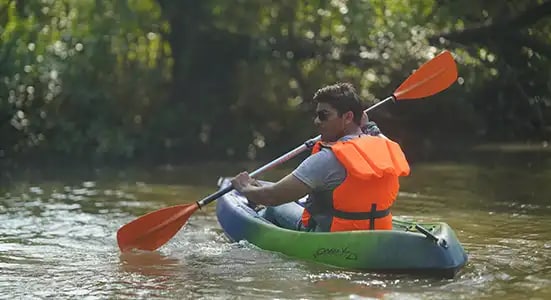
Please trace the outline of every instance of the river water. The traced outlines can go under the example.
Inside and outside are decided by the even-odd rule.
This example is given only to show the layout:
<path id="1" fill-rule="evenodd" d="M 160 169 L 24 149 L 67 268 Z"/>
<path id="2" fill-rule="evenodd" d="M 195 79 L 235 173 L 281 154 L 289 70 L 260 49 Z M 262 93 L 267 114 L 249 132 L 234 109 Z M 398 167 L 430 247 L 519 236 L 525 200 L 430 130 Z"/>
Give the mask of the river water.
<path id="1" fill-rule="evenodd" d="M 452 226 L 469 255 L 469 264 L 453 279 L 422 278 L 409 275 L 384 275 L 339 269 L 286 257 L 280 254 L 259 250 L 245 242 L 229 243 L 217 223 L 213 205 L 194 214 L 183 229 L 167 244 L 155 252 L 144 252 L 120 255 L 114 235 L 120 226 L 149 211 L 176 204 L 193 202 L 215 191 L 215 184 L 219 175 L 229 176 L 243 169 L 251 170 L 254 165 L 225 164 L 198 164 L 192 166 L 118 170 L 61 171 L 24 174 L 0 187 L 0 299 L 201 299 L 328 299 L 551 299 L 551 160 L 544 155 L 529 153 L 521 155 L 488 155 L 476 161 L 425 163 L 412 164 L 412 175 L 402 181 L 402 191 L 395 205 L 394 214 L 405 218 L 446 222 Z M 264 177 L 273 180 L 284 174 L 286 170 L 276 170 Z"/>

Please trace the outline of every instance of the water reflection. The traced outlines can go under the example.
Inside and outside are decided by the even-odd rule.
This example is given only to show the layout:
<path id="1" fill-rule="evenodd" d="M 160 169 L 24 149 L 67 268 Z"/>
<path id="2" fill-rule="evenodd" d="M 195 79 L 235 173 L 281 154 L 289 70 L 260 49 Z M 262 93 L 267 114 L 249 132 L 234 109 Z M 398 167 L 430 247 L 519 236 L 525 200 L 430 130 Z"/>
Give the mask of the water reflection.
<path id="1" fill-rule="evenodd" d="M 350 299 L 382 299 L 387 295 L 392 292 L 383 288 L 386 285 L 383 280 L 376 279 L 366 280 L 357 279 L 353 280 L 350 276 L 345 276 L 345 278 L 335 278 L 331 279 L 327 278 L 321 280 L 313 281 L 313 286 L 317 289 L 324 292 L 319 294 L 326 295 L 330 295 L 334 297 L 350 297 Z"/>
<path id="2" fill-rule="evenodd" d="M 148 252 L 150 251 L 130 251 L 120 254 L 120 270 L 123 272 L 135 273 L 147 276 L 176 276 L 180 267 L 180 261 L 176 258 L 164 255 L 158 251 Z"/>

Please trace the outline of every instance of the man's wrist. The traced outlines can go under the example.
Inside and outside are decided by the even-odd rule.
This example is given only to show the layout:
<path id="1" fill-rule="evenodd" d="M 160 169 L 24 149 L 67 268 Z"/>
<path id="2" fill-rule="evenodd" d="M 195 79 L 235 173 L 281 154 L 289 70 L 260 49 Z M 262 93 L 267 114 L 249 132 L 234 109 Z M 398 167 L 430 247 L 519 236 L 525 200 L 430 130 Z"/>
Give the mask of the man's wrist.
<path id="1" fill-rule="evenodd" d="M 382 133 L 374 121 L 370 121 L 365 124 L 366 125 L 361 126 L 361 129 L 364 134 L 375 136 L 376 136 Z"/>

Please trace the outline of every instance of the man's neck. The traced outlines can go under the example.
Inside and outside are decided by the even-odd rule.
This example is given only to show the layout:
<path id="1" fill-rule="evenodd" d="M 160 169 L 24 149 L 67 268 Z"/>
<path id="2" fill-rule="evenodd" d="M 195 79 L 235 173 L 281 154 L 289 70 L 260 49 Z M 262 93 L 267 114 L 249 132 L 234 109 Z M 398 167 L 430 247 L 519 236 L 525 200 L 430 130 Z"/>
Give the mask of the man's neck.
<path id="1" fill-rule="evenodd" d="M 355 126 L 347 130 L 345 130 L 344 135 L 358 135 L 362 134 L 362 130 L 361 129 L 359 126 Z"/>

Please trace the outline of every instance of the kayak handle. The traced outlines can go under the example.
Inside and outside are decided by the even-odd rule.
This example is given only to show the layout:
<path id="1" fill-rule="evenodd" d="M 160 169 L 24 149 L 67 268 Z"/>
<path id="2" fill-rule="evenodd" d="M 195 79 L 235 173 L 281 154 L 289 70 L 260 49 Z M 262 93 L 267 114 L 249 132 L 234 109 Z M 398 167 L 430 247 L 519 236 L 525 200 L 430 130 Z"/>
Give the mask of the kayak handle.
<path id="1" fill-rule="evenodd" d="M 437 237 L 428 230 L 422 226 L 418 224 L 415 224 L 415 228 L 420 232 L 423 234 L 428 238 L 432 240 L 438 245 L 444 248 L 448 248 L 448 245 L 445 239 Z"/>

